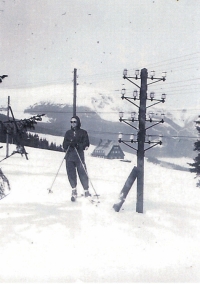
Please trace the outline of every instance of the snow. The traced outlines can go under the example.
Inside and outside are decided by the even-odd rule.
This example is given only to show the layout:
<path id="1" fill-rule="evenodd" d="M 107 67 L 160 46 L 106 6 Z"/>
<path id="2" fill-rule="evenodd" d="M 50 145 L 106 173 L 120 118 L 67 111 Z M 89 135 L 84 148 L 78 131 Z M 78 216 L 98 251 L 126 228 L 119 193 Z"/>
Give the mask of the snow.
<path id="1" fill-rule="evenodd" d="M 136 162 L 136 155 L 127 154 L 125 158 L 131 159 L 131 163 L 125 163 L 118 160 L 107 160 L 90 156 L 94 146 L 91 146 L 86 153 L 86 161 L 89 175 L 95 189 L 100 195 L 101 204 L 97 207 L 93 205 L 85 198 L 79 198 L 74 204 L 70 200 L 71 190 L 68 181 L 63 161 L 64 153 L 31 148 L 26 148 L 29 155 L 29 161 L 17 154 L 1 162 L 1 168 L 11 183 L 11 191 L 9 195 L 0 201 L 1 236 L 0 241 L 1 268 L 0 273 L 0 282 L 60 282 L 64 283 L 71 282 L 115 283 L 138 282 L 200 282 L 200 248 L 199 244 L 200 226 L 200 189 L 195 187 L 196 181 L 192 173 L 162 168 L 158 165 L 154 165 L 145 161 L 144 208 L 144 214 L 136 213 L 136 184 L 133 185 L 120 212 L 115 212 L 113 206 L 118 200 L 119 194 L 128 176 Z M 61 164 L 61 168 L 52 188 L 53 194 L 47 193 Z M 5 156 L 4 147 L 0 152 L 2 160 Z M 79 183 L 77 188 L 81 193 L 81 187 Z M 94 191 L 90 186 L 90 192 Z"/>
<path id="2" fill-rule="evenodd" d="M 160 157 L 159 160 L 162 161 L 172 163 L 176 165 L 178 165 L 184 167 L 189 168 L 189 165 L 187 164 L 192 163 L 195 161 L 191 158 L 187 157 L 176 158 Z"/>

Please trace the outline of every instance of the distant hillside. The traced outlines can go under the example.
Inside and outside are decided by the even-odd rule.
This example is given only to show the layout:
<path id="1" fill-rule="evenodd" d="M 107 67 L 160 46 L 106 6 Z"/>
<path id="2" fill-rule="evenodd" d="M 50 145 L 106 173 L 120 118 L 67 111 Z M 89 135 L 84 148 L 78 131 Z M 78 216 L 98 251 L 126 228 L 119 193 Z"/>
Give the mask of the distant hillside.
<path id="1" fill-rule="evenodd" d="M 163 135 L 163 146 L 158 146 L 146 152 L 146 156 L 153 156 L 157 157 L 162 156 L 168 156 L 177 157 L 186 156 L 193 157 L 194 154 L 193 149 L 194 140 L 187 139 L 187 136 L 191 136 L 191 132 L 192 130 L 195 136 L 195 129 L 192 121 L 190 120 L 184 128 L 174 122 L 173 117 L 171 118 L 166 117 L 164 122 L 148 129 L 146 134 L 159 136 L 159 135 Z M 123 137 L 127 140 L 129 140 L 129 136 L 132 132 L 136 134 L 136 130 L 118 121 L 115 122 L 102 119 L 93 109 L 83 106 L 79 106 L 77 109 L 77 114 L 81 119 L 83 128 L 87 130 L 92 144 L 97 145 L 100 139 L 109 139 L 118 142 L 118 133 L 121 132 L 128 135 Z M 43 113 L 45 113 L 49 122 L 41 122 L 36 125 L 36 131 L 40 133 L 49 134 L 59 136 L 64 136 L 65 131 L 70 128 L 70 121 L 73 111 L 72 106 L 47 103 L 42 103 L 30 107 L 25 110 L 25 113 L 33 115 Z M 131 152 L 135 151 L 121 144 L 122 149 Z M 153 125 L 148 122 L 147 121 L 147 127 Z M 136 122 L 134 125 L 137 126 Z"/>
<path id="2" fill-rule="evenodd" d="M 63 136 L 65 132 L 70 126 L 69 122 L 73 112 L 72 108 L 73 98 L 72 84 L 62 85 L 51 85 L 34 88 L 0 90 L 2 108 L 5 108 L 7 103 L 7 97 L 10 96 L 11 104 L 14 114 L 17 119 L 22 119 L 31 117 L 32 115 L 45 113 L 46 115 L 41 122 L 36 125 L 36 132 L 49 134 L 59 136 Z M 118 133 L 128 134 L 124 137 L 127 141 L 132 133 L 137 134 L 136 130 L 124 124 L 119 122 L 118 111 L 124 111 L 124 117 L 127 118 L 133 110 L 138 112 L 138 108 L 127 102 L 122 101 L 120 93 L 115 92 L 111 93 L 104 89 L 96 89 L 92 87 L 79 86 L 77 94 L 77 113 L 80 117 L 82 121 L 82 125 L 89 133 L 91 143 L 95 145 L 102 139 L 109 139 L 114 141 L 118 141 Z M 147 108 L 147 119 L 150 111 L 154 113 L 155 120 L 160 120 L 160 114 L 165 112 L 165 123 L 157 125 L 148 129 L 146 134 L 155 138 L 163 134 L 163 145 L 153 148 L 146 152 L 146 156 L 160 157 L 158 156 L 180 157 L 184 156 L 193 157 L 195 154 L 193 150 L 193 146 L 197 135 L 194 122 L 200 113 L 197 105 L 196 109 L 177 109 L 171 112 L 166 109 L 160 109 L 156 106 Z M 121 144 L 122 149 L 131 152 L 135 152 L 132 149 Z M 146 122 L 147 128 L 153 124 Z M 151 106 L 151 102 L 148 102 L 148 106 Z M 133 124 L 137 127 L 137 121 Z"/>

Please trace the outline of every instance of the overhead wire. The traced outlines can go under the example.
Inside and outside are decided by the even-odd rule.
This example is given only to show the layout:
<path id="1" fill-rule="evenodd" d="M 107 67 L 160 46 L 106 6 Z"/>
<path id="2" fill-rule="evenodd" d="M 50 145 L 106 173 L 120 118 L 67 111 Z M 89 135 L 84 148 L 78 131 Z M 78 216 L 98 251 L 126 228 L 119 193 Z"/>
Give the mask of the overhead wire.
<path id="1" fill-rule="evenodd" d="M 162 138 L 171 139 L 183 139 L 187 140 L 194 139 L 198 140 L 199 138 L 199 136 L 180 135 L 158 135 L 152 134 L 149 136 L 153 137 L 157 137 L 161 136 Z M 90 135 L 93 134 L 97 134 L 95 133 L 101 134 L 112 135 L 117 137 L 119 134 L 119 132 L 114 132 L 104 131 L 98 130 L 100 131 L 96 131 L 92 129 L 87 129 L 87 131 Z M 130 132 L 132 133 L 123 133 L 124 136 L 129 136 L 134 133 Z M 148 136 L 148 135 L 149 134 L 145 135 Z M 117 141 L 117 138 L 116 139 Z"/>
<path id="2" fill-rule="evenodd" d="M 175 68 L 179 68 L 182 66 L 176 66 L 177 63 L 183 63 L 189 61 L 195 60 L 195 65 L 196 63 L 198 67 L 198 64 L 197 59 L 200 59 L 200 57 L 195 55 L 200 55 L 200 52 L 196 52 L 192 53 L 186 54 L 180 56 L 174 57 L 167 59 L 155 62 L 149 63 L 146 64 L 147 67 L 153 66 L 155 71 L 155 68 L 159 67 L 163 67 L 163 65 L 172 65 L 173 63 L 173 70 L 175 70 Z M 102 80 L 109 79 L 114 78 L 112 79 L 119 80 L 117 77 L 118 74 L 122 75 L 122 71 L 111 70 L 106 72 L 100 73 L 96 73 L 84 75 L 83 73 L 81 76 L 81 80 L 84 79 L 90 79 L 94 82 L 98 80 L 98 82 Z M 65 80 L 58 80 L 60 79 L 51 80 L 50 84 L 49 81 L 43 80 L 38 81 L 36 85 L 43 85 L 45 84 L 50 85 L 55 83 L 56 84 L 62 84 L 69 83 L 72 81 L 72 77 L 67 79 L 67 75 Z M 33 85 L 30 83 L 25 83 L 27 84 L 14 85 L 11 87 L 16 87 L 21 88 L 29 86 L 31 87 Z M 129 71 L 134 70 L 136 69 L 131 68 L 130 67 Z"/>
<path id="3" fill-rule="evenodd" d="M 156 63 L 154 63 L 154 68 L 163 66 L 163 64 L 169 65 L 173 64 L 173 69 L 172 68 L 173 71 L 181 67 L 180 65 L 178 66 L 174 65 L 175 64 L 179 63 L 183 63 L 185 68 L 186 67 L 191 66 L 190 69 L 191 68 L 197 64 L 199 62 L 191 63 L 189 66 L 188 63 L 185 67 L 185 62 L 191 61 L 194 60 L 199 59 L 199 57 L 191 57 L 194 55 L 200 54 L 200 52 L 197 52 L 189 54 L 180 56 L 165 60 L 160 61 Z M 168 91 L 176 89 L 180 90 L 182 94 L 188 92 L 187 89 L 183 90 L 180 89 L 187 87 L 192 87 L 188 84 L 184 84 L 180 86 L 173 86 L 173 85 L 178 83 L 193 82 L 192 84 L 193 90 L 197 90 L 196 85 L 200 85 L 197 83 L 195 83 L 195 81 L 200 79 L 200 78 L 191 78 L 189 79 L 170 82 L 165 82 L 165 85 L 170 85 Z M 93 82 L 97 81 L 100 82 L 105 80 L 105 76 L 108 79 L 114 78 L 112 79 L 117 81 L 120 80 L 116 78 L 116 75 L 120 74 L 122 72 L 116 71 L 112 72 L 107 72 L 103 73 L 91 74 L 89 77 Z M 71 82 L 72 78 L 69 79 L 64 81 L 65 80 L 58 80 L 52 81 L 52 82 L 48 84 L 50 85 L 55 82 L 56 84 L 59 83 L 64 83 Z M 41 112 L 62 114 L 63 113 L 69 113 L 71 112 L 61 111 L 52 111 L 40 110 Z M 97 112 L 93 111 L 82 111 L 78 113 L 87 114 L 94 114 Z M 88 78 L 88 76 L 84 75 L 83 75 L 81 79 L 80 84 L 85 84 L 83 83 L 84 78 Z M 117 112 L 107 112 L 104 111 L 96 113 L 103 114 L 101 113 L 117 114 Z M 178 109 L 173 109 L 175 110 L 167 110 L 169 111 L 176 112 L 183 111 Z M 44 81 L 37 82 L 41 84 L 41 85 L 48 82 Z M 187 110 L 187 111 L 191 112 L 197 109 L 191 109 Z M 195 137 L 185 136 L 188 138 L 192 138 L 197 139 L 197 137 Z M 111 92 L 118 92 L 118 90 L 111 90 Z M 168 94 L 171 95 L 176 95 L 173 90 L 173 94 Z M 155 90 L 156 89 L 160 88 L 157 86 L 155 86 Z M 183 136 L 175 136 L 178 137 L 182 137 L 183 139 Z M 126 90 L 129 92 L 130 88 Z M 182 60 L 178 60 L 176 59 L 180 59 L 183 58 Z M 151 64 L 147 64 L 148 67 Z M 183 67 L 182 70 L 186 70 Z M 170 136 L 166 136 L 167 139 Z M 24 86 L 24 87 L 28 85 L 29 84 L 25 85 Z M 116 134 L 114 133 L 109 133 L 112 134 Z M 132 70 L 134 69 L 130 69 L 128 70 Z M 87 85 L 90 83 L 86 83 Z M 187 57 L 189 58 L 184 58 Z M 174 91 L 177 92 L 176 90 Z M 102 133 L 104 132 L 99 132 Z"/>

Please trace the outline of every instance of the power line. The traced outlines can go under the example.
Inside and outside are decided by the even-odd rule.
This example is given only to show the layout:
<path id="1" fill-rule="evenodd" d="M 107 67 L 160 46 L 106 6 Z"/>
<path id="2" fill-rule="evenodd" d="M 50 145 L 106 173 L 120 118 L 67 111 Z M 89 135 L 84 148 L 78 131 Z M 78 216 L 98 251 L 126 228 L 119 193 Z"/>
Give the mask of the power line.
<path id="1" fill-rule="evenodd" d="M 192 139 L 199 139 L 199 136 L 180 135 L 162 135 L 161 134 L 162 138 L 171 139 L 183 139 L 187 140 Z M 119 134 L 119 132 L 100 131 L 98 131 L 91 129 L 87 129 L 88 133 L 90 134 L 94 133 L 92 134 L 100 134 L 113 135 L 117 137 Z M 123 133 L 124 136 L 129 136 L 134 133 Z M 152 137 L 159 137 L 159 135 L 151 134 L 153 135 L 149 135 Z M 43 127 L 43 129 L 48 130 L 48 129 Z M 148 135 L 149 134 L 145 135 L 148 136 Z M 44 134 L 43 132 L 42 134 Z M 46 135 L 48 135 L 47 133 Z M 117 138 L 116 139 L 117 141 Z"/>
<path id="2" fill-rule="evenodd" d="M 52 113 L 55 114 L 71 114 L 74 112 L 70 111 L 54 111 L 50 110 L 48 111 L 44 109 L 39 109 L 41 110 L 31 110 L 27 112 L 27 116 L 30 113 L 36 113 L 40 112 L 48 114 Z M 99 112 L 93 111 L 77 111 L 78 114 L 96 114 L 98 116 L 100 114 L 119 114 L 119 111 L 117 110 L 115 111 L 97 111 Z M 169 112 L 181 112 L 186 109 L 182 108 L 178 108 L 180 109 L 167 109 L 164 111 Z M 187 112 L 192 112 L 196 111 L 200 113 L 200 109 L 190 108 L 185 110 L 187 110 Z M 15 113 L 20 113 L 21 115 L 21 111 L 16 111 L 15 109 Z M 127 111 L 127 113 L 130 113 L 130 111 Z"/>
<path id="3" fill-rule="evenodd" d="M 188 54 L 176 57 L 171 58 L 166 60 L 164 60 L 157 62 L 152 63 L 151 65 L 154 65 L 156 67 L 156 63 L 157 64 L 168 62 L 173 60 L 173 61 L 180 58 L 184 58 L 183 60 L 184 61 L 189 59 L 185 59 L 185 56 L 186 57 L 198 54 L 200 54 L 200 52 L 196 52 L 194 53 Z M 161 66 L 159 65 L 157 65 L 157 66 Z"/>
<path id="4" fill-rule="evenodd" d="M 191 58 L 184 58 L 186 57 L 190 57 L 197 54 L 200 54 L 200 52 L 196 52 L 194 53 L 188 54 L 180 56 L 157 62 L 151 63 L 153 64 L 148 63 L 147 66 L 154 65 L 154 68 L 157 67 L 161 66 L 162 67 L 164 62 L 165 63 L 168 62 L 168 65 L 173 64 L 173 65 L 177 63 L 194 60 L 199 59 L 199 57 Z M 105 78 L 116 78 L 117 74 L 121 74 L 122 73 L 121 71 L 111 70 L 108 72 L 91 74 L 89 75 L 81 75 L 81 80 L 89 77 L 94 82 L 96 81 L 92 78 L 96 78 L 96 80 L 100 81 L 99 77 L 103 79 L 105 82 Z M 36 85 L 42 85 L 44 84 L 51 85 L 55 83 L 58 84 L 58 83 L 62 84 L 71 83 L 72 79 L 71 77 L 68 79 L 58 80 L 51 80 L 51 83 L 48 82 L 50 81 L 44 80 L 37 81 Z M 33 84 L 31 83 L 27 83 L 25 84 L 18 84 L 12 85 L 12 88 L 17 87 L 22 87 L 33 86 Z M 177 66 L 175 66 L 174 65 L 173 70 L 176 68 L 181 68 Z M 179 58 L 183 58 L 183 60 L 175 61 L 177 59 L 181 59 Z M 197 66 L 199 66 L 197 61 L 193 64 L 197 64 Z M 132 68 L 128 70 L 134 70 Z M 160 64 L 158 65 L 156 67 L 156 64 Z M 88 84 L 90 84 L 89 81 Z"/>

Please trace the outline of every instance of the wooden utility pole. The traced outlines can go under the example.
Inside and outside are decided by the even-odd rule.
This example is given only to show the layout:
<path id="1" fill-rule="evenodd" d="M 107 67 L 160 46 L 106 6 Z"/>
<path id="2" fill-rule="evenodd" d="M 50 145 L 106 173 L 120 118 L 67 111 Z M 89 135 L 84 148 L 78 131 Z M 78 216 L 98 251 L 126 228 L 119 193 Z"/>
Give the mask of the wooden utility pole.
<path id="1" fill-rule="evenodd" d="M 143 213 L 143 201 L 144 181 L 144 152 L 145 154 L 144 148 L 146 131 L 145 127 L 146 115 L 146 110 L 147 90 L 147 80 L 148 76 L 147 69 L 145 68 L 141 70 L 141 79 L 140 96 L 139 117 L 139 125 L 138 140 L 137 161 L 137 195 L 136 212 L 141 213 Z"/>
<path id="2" fill-rule="evenodd" d="M 151 76 L 148 77 L 148 73 L 146 68 L 142 68 L 139 76 L 139 70 L 135 70 L 135 76 L 127 76 L 127 69 L 124 69 L 123 78 L 126 79 L 132 83 L 138 88 L 140 89 L 140 96 L 138 100 L 137 96 L 137 90 L 133 92 L 133 97 L 125 96 L 125 89 L 122 89 L 122 99 L 125 99 L 134 105 L 139 108 L 139 114 L 138 119 L 131 115 L 131 118 L 127 119 L 123 118 L 123 112 L 119 112 L 120 122 L 123 122 L 127 124 L 138 131 L 136 140 L 134 140 L 134 135 L 131 135 L 129 141 L 122 139 L 122 133 L 119 134 L 118 142 L 124 144 L 137 151 L 137 170 L 133 170 L 129 177 L 128 176 L 127 185 L 123 188 L 123 192 L 121 192 L 120 201 L 119 203 L 114 205 L 113 207 L 115 211 L 119 210 L 124 201 L 128 192 L 134 181 L 137 176 L 137 193 L 136 212 L 143 213 L 143 202 L 144 180 L 144 161 L 145 151 L 150 149 L 157 145 L 161 145 L 163 141 L 145 141 L 146 134 L 146 130 L 165 121 L 163 119 L 159 120 L 155 120 L 150 117 L 150 120 L 146 119 L 146 109 L 159 103 L 164 103 L 166 98 L 166 94 L 162 94 L 161 99 L 154 99 L 154 93 L 150 93 L 150 98 L 147 98 L 147 89 L 148 85 L 162 81 L 166 81 L 166 72 L 163 72 L 162 78 L 157 78 L 154 71 L 151 72 Z M 140 86 L 133 82 L 132 79 L 138 80 L 140 77 L 141 81 L 141 85 Z M 138 128 L 132 125 L 131 122 L 133 122 L 138 120 L 139 124 Z M 153 122 L 153 124 L 146 128 L 145 125 L 146 121 Z M 129 144 L 129 143 L 137 142 L 137 149 Z M 152 104 L 146 107 L 147 100 L 151 100 Z M 145 148 L 145 143 L 151 144 L 153 145 Z M 139 105 L 132 101 L 139 100 L 140 101 Z M 147 81 L 149 78 L 153 81 L 148 84 Z"/>
<path id="3" fill-rule="evenodd" d="M 77 75 L 77 70 L 78 69 L 74 68 L 74 85 L 73 100 L 73 116 L 76 116 L 76 93 L 77 81 L 76 83 Z"/>
<path id="4" fill-rule="evenodd" d="M 9 155 L 9 135 L 7 132 L 6 137 L 6 157 L 10 156 Z M 10 103 L 10 96 L 8 96 L 8 100 L 7 111 L 7 119 L 9 122 L 9 117 Z"/>

